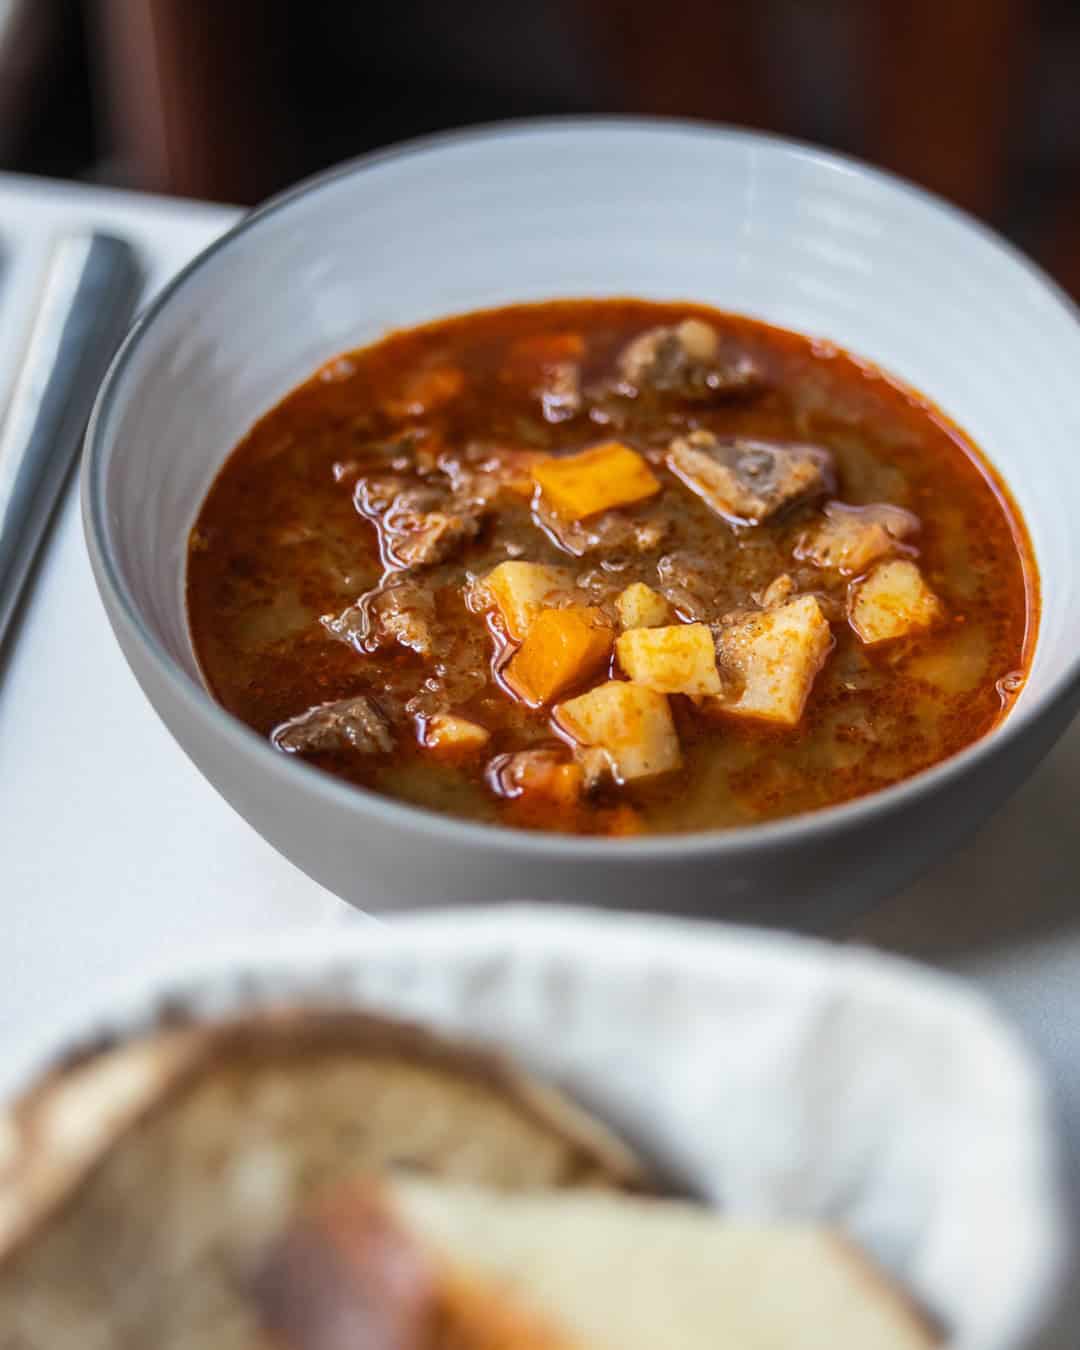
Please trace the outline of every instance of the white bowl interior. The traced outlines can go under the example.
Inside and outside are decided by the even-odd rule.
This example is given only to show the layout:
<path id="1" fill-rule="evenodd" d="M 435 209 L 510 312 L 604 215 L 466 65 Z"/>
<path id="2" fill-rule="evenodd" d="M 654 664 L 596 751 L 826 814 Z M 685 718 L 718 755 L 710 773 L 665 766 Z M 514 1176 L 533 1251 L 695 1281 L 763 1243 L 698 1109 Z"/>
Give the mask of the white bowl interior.
<path id="1" fill-rule="evenodd" d="M 103 520 L 138 611 L 175 660 L 197 680 L 184 609 L 183 576 L 187 536 L 203 496 L 226 455 L 255 419 L 329 356 L 377 338 L 386 330 L 477 307 L 548 297 L 620 295 L 699 300 L 831 340 L 873 361 L 927 395 L 974 438 L 1011 487 L 1031 533 L 1043 585 L 1041 632 L 1024 703 L 1069 668 L 1080 623 L 1076 522 L 1080 496 L 1080 325 L 1067 303 L 1020 257 L 959 214 L 889 178 L 805 148 L 745 133 L 663 124 L 588 122 L 528 125 L 449 137 L 377 157 L 272 207 L 219 247 L 173 291 L 131 350 L 104 415 Z"/>

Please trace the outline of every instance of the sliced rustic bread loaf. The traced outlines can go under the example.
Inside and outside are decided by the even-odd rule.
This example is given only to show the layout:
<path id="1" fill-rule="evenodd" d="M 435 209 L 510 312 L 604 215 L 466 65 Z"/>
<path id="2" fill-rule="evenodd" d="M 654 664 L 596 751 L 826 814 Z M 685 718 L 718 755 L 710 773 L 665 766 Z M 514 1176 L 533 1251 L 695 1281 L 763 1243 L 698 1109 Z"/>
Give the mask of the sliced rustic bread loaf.
<path id="1" fill-rule="evenodd" d="M 263 1329 L 292 1350 L 336 1350 L 349 1344 L 373 1350 L 492 1350 L 503 1347 L 536 1350 L 717 1350 L 929 1350 L 938 1340 L 908 1301 L 844 1240 L 823 1226 L 739 1223 L 687 1203 L 607 1192 L 534 1192 L 512 1195 L 460 1184 L 399 1178 L 385 1185 L 355 1183 L 330 1195 L 271 1247 L 251 1288 Z"/>
<path id="2" fill-rule="evenodd" d="M 387 1020 L 350 1012 L 290 1011 L 214 1026 L 181 1027 L 93 1054 L 51 1075 L 0 1121 L 0 1350 L 87 1350 L 146 1343 L 156 1349 L 249 1350 L 259 1336 L 242 1286 L 256 1255 L 312 1195 L 341 1178 L 393 1166 L 504 1188 L 639 1185 L 645 1180 L 641 1165 L 613 1134 L 562 1097 L 494 1057 Z"/>

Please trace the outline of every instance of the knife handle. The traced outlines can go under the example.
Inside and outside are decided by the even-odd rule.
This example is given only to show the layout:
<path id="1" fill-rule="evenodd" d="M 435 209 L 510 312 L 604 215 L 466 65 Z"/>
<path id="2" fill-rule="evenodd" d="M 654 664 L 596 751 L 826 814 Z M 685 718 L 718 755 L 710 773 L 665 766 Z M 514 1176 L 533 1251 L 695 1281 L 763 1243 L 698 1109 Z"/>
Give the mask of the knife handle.
<path id="1" fill-rule="evenodd" d="M 143 280 L 134 249 L 126 241 L 94 231 L 62 237 L 52 251 L 38 311 L 0 433 L 0 648 L 3 642 L 54 508 L 80 446 L 97 388 L 132 316 Z"/>

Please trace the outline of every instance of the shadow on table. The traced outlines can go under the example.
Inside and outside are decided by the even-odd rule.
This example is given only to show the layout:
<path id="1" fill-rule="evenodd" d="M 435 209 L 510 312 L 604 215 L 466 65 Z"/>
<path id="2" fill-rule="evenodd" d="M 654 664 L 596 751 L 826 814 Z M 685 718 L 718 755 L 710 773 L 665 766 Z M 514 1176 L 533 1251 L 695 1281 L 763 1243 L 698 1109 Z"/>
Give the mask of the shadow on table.
<path id="1" fill-rule="evenodd" d="M 1080 835 L 1077 802 L 1080 791 L 1080 723 L 1078 719 L 1026 786 L 962 849 L 920 881 L 858 922 L 850 937 L 922 959 L 953 964 L 976 955 L 989 956 L 996 947 L 1071 933 L 1080 942 Z"/>
<path id="2" fill-rule="evenodd" d="M 1074 1227 L 1074 1243 L 1080 1249 L 1080 1018 L 1076 1012 L 1080 983 L 1080 819 L 1076 805 L 1080 789 L 1080 719 L 1019 794 L 988 823 L 970 844 L 912 887 L 863 920 L 851 934 L 852 938 L 942 965 L 974 980 L 1014 1025 L 1039 1058 L 1051 1087 L 1060 1125 L 1063 1190 Z M 1068 1283 L 1065 1304 L 1037 1350 L 1073 1350 L 1080 1318 L 1080 1268 Z"/>

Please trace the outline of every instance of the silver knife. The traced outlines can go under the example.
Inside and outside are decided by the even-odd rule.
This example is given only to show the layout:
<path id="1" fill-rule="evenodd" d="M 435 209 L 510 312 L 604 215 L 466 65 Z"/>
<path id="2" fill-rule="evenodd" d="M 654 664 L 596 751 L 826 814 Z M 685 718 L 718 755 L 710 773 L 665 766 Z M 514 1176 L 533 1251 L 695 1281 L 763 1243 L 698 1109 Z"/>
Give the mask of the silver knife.
<path id="1" fill-rule="evenodd" d="M 3 644 L 53 511 L 81 442 L 97 387 L 131 319 L 143 283 L 135 251 L 125 240 L 90 231 L 61 238 L 51 254 L 39 307 L 0 433 L 0 649 Z"/>

